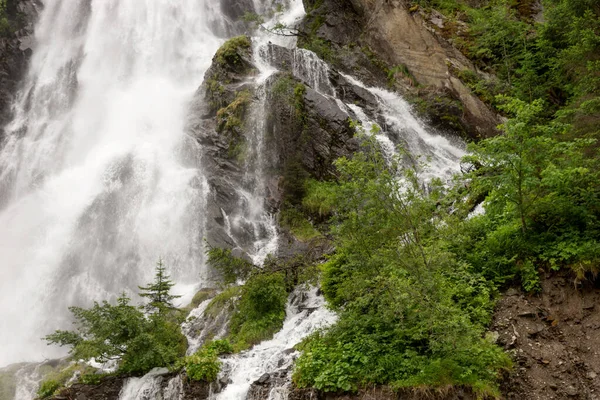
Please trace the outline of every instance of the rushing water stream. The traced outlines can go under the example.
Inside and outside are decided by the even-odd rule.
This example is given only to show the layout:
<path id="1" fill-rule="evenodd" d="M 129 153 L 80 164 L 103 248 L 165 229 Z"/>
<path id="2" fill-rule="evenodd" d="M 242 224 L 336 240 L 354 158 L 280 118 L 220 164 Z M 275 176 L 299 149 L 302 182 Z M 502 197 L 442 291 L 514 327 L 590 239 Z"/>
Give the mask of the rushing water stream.
<path id="1" fill-rule="evenodd" d="M 123 290 L 135 293 L 138 285 L 152 280 L 154 262 L 162 255 L 179 293 L 193 293 L 193 288 L 208 279 L 204 258 L 205 217 L 210 186 L 201 165 L 202 147 L 184 133 L 187 107 L 220 44 L 230 35 L 231 21 L 222 15 L 217 2 L 210 0 L 48 0 L 36 28 L 36 43 L 31 65 L 15 106 L 16 116 L 8 127 L 8 138 L 0 151 L 0 298 L 0 366 L 19 361 L 32 361 L 64 355 L 59 349 L 47 347 L 39 338 L 55 329 L 69 326 L 68 305 L 89 305 L 92 300 L 112 299 Z M 379 104 L 379 122 L 372 121 L 360 107 L 338 100 L 329 79 L 329 67 L 310 51 L 295 48 L 294 38 L 274 37 L 260 31 L 254 39 L 255 91 L 249 121 L 249 147 L 242 187 L 235 188 L 241 201 L 235 213 L 222 215 L 229 235 L 236 224 L 248 224 L 255 233 L 251 256 L 257 265 L 277 249 L 277 229 L 274 217 L 265 211 L 264 153 L 265 93 L 268 80 L 277 70 L 270 50 L 273 43 L 293 50 L 292 73 L 320 94 L 336 101 L 341 110 L 367 127 L 376 124 L 382 128 L 377 138 L 387 158 L 396 154 L 395 144 L 403 143 L 412 154 L 429 158 L 429 176 L 446 178 L 457 169 L 463 150 L 444 138 L 430 133 L 398 95 L 381 89 L 370 88 L 348 76 L 343 78 L 371 93 Z M 314 288 L 302 302 L 291 296 L 283 329 L 274 338 L 225 361 L 224 375 L 232 382 L 214 397 L 220 400 L 243 400 L 252 382 L 266 372 L 288 369 L 296 354 L 290 349 L 309 333 L 336 320 Z M 181 382 L 174 378 L 161 388 L 164 371 L 154 371 L 145 377 L 129 380 L 121 393 L 121 400 L 152 399 L 177 399 L 181 394 Z M 291 27 L 305 14 L 300 0 L 291 0 L 277 20 Z M 35 388 L 34 367 L 21 372 L 18 399 L 29 400 Z M 188 335 L 191 352 L 201 344 L 205 337 Z M 273 398 L 286 398 L 284 386 L 274 388 Z M 254 0 L 256 10 L 260 12 L 273 2 Z M 206 301 L 192 315 L 200 317 L 206 307 Z"/>
<path id="2" fill-rule="evenodd" d="M 89 305 L 90 301 L 111 298 L 122 290 L 136 291 L 138 285 L 152 280 L 153 266 L 160 255 L 164 258 L 172 276 L 178 283 L 190 285 L 204 279 L 203 210 L 208 189 L 198 160 L 190 155 L 201 154 L 198 145 L 184 136 L 186 107 L 218 47 L 224 40 L 217 35 L 226 33 L 226 24 L 212 0 L 48 0 L 36 28 L 36 43 L 31 65 L 15 108 L 17 115 L 8 128 L 8 139 L 0 153 L 0 182 L 4 207 L 0 213 L 0 257 L 2 261 L 0 287 L 0 365 L 23 360 L 29 361 L 62 354 L 42 343 L 39 337 L 64 324 L 69 304 Z"/>

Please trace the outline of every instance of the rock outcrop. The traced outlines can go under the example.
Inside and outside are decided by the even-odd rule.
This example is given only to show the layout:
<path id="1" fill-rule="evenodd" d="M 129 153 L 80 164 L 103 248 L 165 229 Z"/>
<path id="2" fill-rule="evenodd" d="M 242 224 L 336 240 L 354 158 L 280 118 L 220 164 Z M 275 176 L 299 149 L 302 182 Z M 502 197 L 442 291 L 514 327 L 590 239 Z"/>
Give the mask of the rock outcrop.
<path id="1" fill-rule="evenodd" d="M 440 129 L 463 133 L 472 138 L 486 137 L 495 134 L 500 119 L 453 74 L 457 71 L 475 70 L 473 64 L 438 32 L 431 21 L 426 21 L 421 13 L 409 11 L 409 3 L 402 0 L 373 0 L 325 1 L 303 0 L 309 16 L 304 21 L 302 45 L 330 56 L 340 69 L 361 77 L 367 83 L 378 86 L 391 85 L 404 92 L 406 96 L 419 98 L 423 114 L 432 124 Z"/>
<path id="2" fill-rule="evenodd" d="M 270 76 L 263 82 L 257 82 L 258 69 L 252 58 L 249 38 L 242 36 L 231 39 L 217 52 L 201 86 L 198 90 L 190 108 L 187 126 L 188 134 L 203 146 L 202 164 L 206 174 L 210 191 L 207 208 L 207 241 L 211 246 L 233 248 L 245 254 L 256 239 L 254 227 L 238 218 L 238 224 L 230 224 L 227 217 L 252 210 L 244 210 L 248 202 L 239 188 L 252 192 L 260 183 L 265 186 L 262 193 L 263 208 L 269 212 L 276 212 L 293 186 L 292 180 L 310 177 L 317 179 L 331 178 L 334 173 L 333 160 L 350 154 L 358 148 L 348 114 L 330 97 L 337 89 L 364 102 L 372 102 L 371 107 L 375 108 L 376 100 L 365 91 L 354 86 L 332 71 L 324 71 L 318 79 L 314 77 L 314 71 L 300 68 L 311 61 L 321 63 L 312 53 L 269 45 L 267 60 L 280 71 Z M 285 245 L 279 247 L 285 255 L 293 244 L 284 237 Z M 331 76 L 337 76 L 332 85 Z"/>

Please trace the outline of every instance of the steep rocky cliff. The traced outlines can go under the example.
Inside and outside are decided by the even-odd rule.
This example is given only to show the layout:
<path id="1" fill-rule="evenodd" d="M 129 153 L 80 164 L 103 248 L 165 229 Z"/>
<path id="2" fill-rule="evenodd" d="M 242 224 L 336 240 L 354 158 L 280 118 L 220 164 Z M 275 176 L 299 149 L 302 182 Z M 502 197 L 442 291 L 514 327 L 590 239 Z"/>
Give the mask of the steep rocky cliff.
<path id="1" fill-rule="evenodd" d="M 415 100 L 426 119 L 442 130 L 452 131 L 475 138 L 494 135 L 499 121 L 497 116 L 455 76 L 456 71 L 475 70 L 475 66 L 443 37 L 437 24 L 443 23 L 441 15 L 434 13 L 428 15 L 417 12 L 418 6 L 413 10 L 408 2 L 401 0 L 375 0 L 323 1 L 305 0 L 305 7 L 309 11 L 303 26 L 304 35 L 301 40 L 301 45 L 326 55 L 340 70 L 360 76 L 364 80 L 373 84 L 393 86 Z"/>
<path id="2" fill-rule="evenodd" d="M 254 253 L 253 243 L 269 236 L 264 221 L 243 220 L 256 207 L 275 214 L 299 199 L 297 180 L 334 178 L 333 160 L 359 150 L 351 120 L 365 117 L 343 104 L 358 104 L 370 120 L 384 124 L 383 112 L 374 94 L 346 76 L 357 76 L 368 85 L 389 88 L 402 93 L 412 101 L 423 117 L 441 132 L 479 138 L 493 135 L 500 119 L 455 76 L 457 71 L 475 70 L 473 64 L 444 38 L 440 31 L 444 18 L 434 13 L 426 14 L 399 0 L 304 0 L 308 14 L 299 32 L 299 44 L 321 56 L 327 64 L 302 49 L 289 49 L 272 43 L 262 49 L 262 59 L 278 71 L 262 81 L 250 37 L 239 36 L 227 42 L 217 53 L 190 105 L 186 125 L 187 139 L 201 144 L 203 154 L 186 154 L 199 161 L 206 172 L 206 183 L 209 194 L 206 221 L 206 239 L 211 246 L 233 249 L 235 255 L 249 260 Z M 548 280 L 540 298 L 528 298 L 519 291 L 510 292 L 500 303 L 493 328 L 498 335 L 498 342 L 515 353 L 518 365 L 516 373 L 507 377 L 503 389 L 508 398 L 595 398 L 597 365 L 593 348 L 598 324 L 591 312 L 597 299 L 597 289 L 588 287 L 579 304 L 568 303 L 578 314 L 576 318 L 559 310 L 562 300 L 549 293 L 560 292 L 562 297 L 576 298 L 568 283 Z M 9 8 L 9 14 L 22 19 L 16 33 L 0 40 L 0 126 L 10 119 L 10 105 L 31 53 L 32 22 L 41 6 L 36 0 L 22 0 Z M 352 395 L 324 394 L 314 390 L 291 389 L 289 400 L 320 399 L 324 400 L 361 399 L 473 399 L 473 393 L 464 390 L 392 392 L 384 388 L 371 388 Z M 186 399 L 207 399 L 228 383 L 227 379 L 211 384 L 189 382 L 185 376 L 159 371 L 159 386 L 155 393 Z M 75 385 L 61 392 L 56 399 L 116 399 L 122 391 L 126 378 L 109 377 L 97 385 Z M 319 244 L 305 242 L 284 226 L 280 226 L 278 257 L 286 258 L 318 247 L 316 257 L 328 251 L 326 237 L 319 237 Z M 254 5 L 244 1 L 221 1 L 221 9 L 229 19 L 229 33 L 243 33 L 248 26 L 239 20 L 246 11 L 254 11 Z M 227 315 L 220 314 L 212 319 L 200 319 L 191 324 L 190 335 L 201 341 L 226 329 Z M 267 399 L 273 387 L 280 387 L 288 378 L 289 370 L 263 376 L 250 389 L 249 399 Z M 571 335 L 581 340 L 582 345 L 565 344 Z M 553 350 L 548 353 L 539 349 L 542 344 Z M 252 204 L 252 196 L 260 199 L 260 205 Z M 571 372 L 576 366 L 585 372 Z"/>

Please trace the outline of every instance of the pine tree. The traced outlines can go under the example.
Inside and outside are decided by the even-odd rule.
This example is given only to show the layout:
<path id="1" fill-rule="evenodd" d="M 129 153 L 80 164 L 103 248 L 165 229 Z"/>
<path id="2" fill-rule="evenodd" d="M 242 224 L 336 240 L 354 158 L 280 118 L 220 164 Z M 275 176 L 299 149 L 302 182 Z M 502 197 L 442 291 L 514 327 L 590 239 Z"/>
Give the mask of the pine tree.
<path id="1" fill-rule="evenodd" d="M 182 296 L 170 294 L 170 290 L 175 284 L 170 280 L 170 276 L 166 274 L 166 269 L 161 258 L 157 263 L 154 282 L 145 286 L 137 286 L 140 290 L 139 296 L 150 299 L 146 307 L 150 311 L 158 311 L 159 313 L 174 308 L 173 301 Z"/>

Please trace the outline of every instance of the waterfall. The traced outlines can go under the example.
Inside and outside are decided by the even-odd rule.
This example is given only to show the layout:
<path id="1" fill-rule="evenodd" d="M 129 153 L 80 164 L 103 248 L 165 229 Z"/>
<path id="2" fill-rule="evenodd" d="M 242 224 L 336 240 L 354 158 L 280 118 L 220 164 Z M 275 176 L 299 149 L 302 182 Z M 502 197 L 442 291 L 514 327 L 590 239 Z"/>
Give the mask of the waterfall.
<path id="1" fill-rule="evenodd" d="M 2 261 L 0 287 L 0 365 L 25 360 L 30 361 L 64 354 L 59 350 L 47 347 L 39 338 L 59 327 L 68 327 L 68 305 L 88 306 L 92 300 L 110 299 L 123 290 L 133 294 L 139 285 L 151 281 L 156 260 L 162 256 L 180 292 L 204 279 L 203 216 L 208 186 L 200 164 L 200 146 L 183 133 L 187 106 L 222 40 L 217 34 L 226 32 L 225 22 L 213 0 L 49 0 L 36 26 L 35 45 L 30 67 L 15 105 L 15 118 L 7 127 L 7 138 L 0 151 L 0 257 Z"/>
<path id="2" fill-rule="evenodd" d="M 248 350 L 224 360 L 223 370 L 231 381 L 222 392 L 216 396 L 216 400 L 245 400 L 252 383 L 260 378 L 263 374 L 282 371 L 285 375 L 289 375 L 289 370 L 298 353 L 292 348 L 308 335 L 320 328 L 324 328 L 332 324 L 336 318 L 335 314 L 325 308 L 323 297 L 317 295 L 317 288 L 312 288 L 306 292 L 298 290 L 291 294 L 286 309 L 286 319 L 281 330 L 270 340 L 261 343 Z M 272 389 L 274 395 L 282 392 L 283 387 L 276 387 Z"/>
<path id="3" fill-rule="evenodd" d="M 58 328 L 69 328 L 68 305 L 88 306 L 92 300 L 114 299 L 119 292 L 137 293 L 137 286 L 152 280 L 154 263 L 162 255 L 179 294 L 192 294 L 192 288 L 208 279 L 204 257 L 205 218 L 210 189 L 202 163 L 202 146 L 184 133 L 187 107 L 220 45 L 229 34 L 229 23 L 214 0 L 49 0 L 36 27 L 35 48 L 28 73 L 15 105 L 15 119 L 7 126 L 7 138 L 0 150 L 0 254 L 2 258 L 0 288 L 0 365 L 65 355 L 60 349 L 48 348 L 39 338 Z M 239 202 L 234 213 L 221 210 L 226 233 L 237 246 L 236 231 L 245 231 L 253 242 L 252 260 L 258 264 L 277 249 L 277 227 L 271 210 L 264 206 L 267 193 L 264 138 L 268 80 L 278 69 L 272 45 L 279 45 L 291 51 L 290 72 L 353 119 L 359 120 L 367 130 L 374 125 L 382 128 L 376 137 L 388 159 L 396 155 L 396 145 L 403 143 L 411 154 L 425 156 L 430 163 L 429 176 L 447 178 L 458 169 L 463 147 L 429 131 L 400 96 L 382 89 L 368 87 L 344 74 L 345 80 L 371 94 L 378 104 L 375 113 L 340 99 L 330 79 L 330 67 L 309 50 L 295 49 L 295 38 L 272 36 L 263 33 L 253 38 L 254 60 L 258 72 L 254 77 L 254 97 L 249 114 L 248 147 L 241 186 L 235 188 Z M 244 399 L 252 383 L 264 374 L 279 371 L 289 379 L 289 368 L 297 355 L 291 348 L 314 330 L 332 323 L 335 319 L 313 287 L 304 299 L 297 293 L 291 295 L 283 328 L 274 338 L 236 356 L 224 359 L 224 372 L 232 382 L 216 395 L 218 399 Z M 128 380 L 121 393 L 121 399 L 179 399 L 182 394 L 182 382 L 178 376 L 165 383 L 165 371 L 156 370 L 145 376 Z M 302 0 L 289 0 L 285 13 L 274 17 L 290 27 L 304 15 Z M 182 327 L 190 342 L 190 353 L 200 347 L 207 336 L 188 323 Z M 29 400 L 38 375 L 24 369 L 19 399 Z M 271 398 L 286 399 L 286 383 L 273 388 Z M 209 299 L 192 312 L 193 317 L 202 317 Z M 264 0 L 253 0 L 258 12 L 266 8 Z"/>

